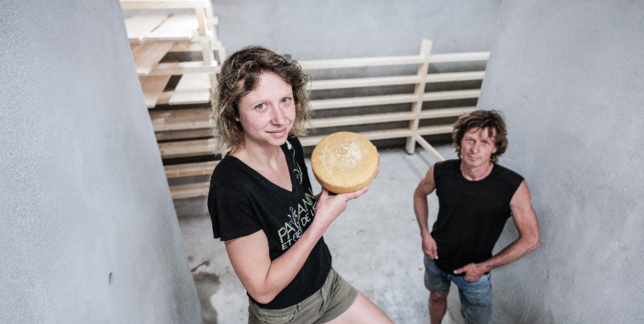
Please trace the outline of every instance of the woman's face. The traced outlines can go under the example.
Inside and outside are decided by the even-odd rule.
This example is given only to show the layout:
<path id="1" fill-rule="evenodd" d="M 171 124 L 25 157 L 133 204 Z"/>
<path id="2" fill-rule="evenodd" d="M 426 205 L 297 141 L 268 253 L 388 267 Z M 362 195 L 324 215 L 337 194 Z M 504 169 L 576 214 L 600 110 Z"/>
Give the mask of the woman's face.
<path id="1" fill-rule="evenodd" d="M 235 119 L 242 124 L 244 135 L 244 145 L 247 149 L 250 146 L 279 146 L 284 144 L 295 120 L 296 112 L 293 96 L 292 86 L 287 83 L 277 74 L 270 72 L 263 72 L 260 76 L 256 88 L 241 98 L 239 102 L 239 116 Z"/>

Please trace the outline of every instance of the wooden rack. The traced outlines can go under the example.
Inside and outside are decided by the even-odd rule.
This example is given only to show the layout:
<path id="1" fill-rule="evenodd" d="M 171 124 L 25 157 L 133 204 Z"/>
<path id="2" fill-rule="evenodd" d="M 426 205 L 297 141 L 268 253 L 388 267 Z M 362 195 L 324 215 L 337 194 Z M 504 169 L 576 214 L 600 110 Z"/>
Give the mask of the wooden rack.
<path id="1" fill-rule="evenodd" d="M 173 105 L 209 103 L 211 87 L 216 84 L 216 76 L 218 65 L 214 55 L 215 50 L 221 63 L 225 57 L 225 49 L 218 40 L 215 27 L 218 23 L 218 18 L 213 16 L 210 0 L 119 0 L 123 10 L 144 9 L 193 9 L 194 13 L 140 13 L 124 20 L 147 107 L 152 108 L 158 105 L 167 104 Z M 159 63 L 170 52 L 194 52 L 200 51 L 203 57 L 202 61 L 173 62 Z M 172 91 L 164 91 L 173 75 L 182 77 Z"/>
<path id="2" fill-rule="evenodd" d="M 417 73 L 412 75 L 324 80 L 314 80 L 309 84 L 310 91 L 402 85 L 414 85 L 414 93 L 344 98 L 336 98 L 310 101 L 314 111 L 360 107 L 369 107 L 394 104 L 412 104 L 409 112 L 387 112 L 375 114 L 360 114 L 341 117 L 313 118 L 307 128 L 346 127 L 360 125 L 399 122 L 408 122 L 407 127 L 401 128 L 361 132 L 361 134 L 371 140 L 406 138 L 406 151 L 412 155 L 417 142 L 438 160 L 444 159 L 422 136 L 440 134 L 451 134 L 452 124 L 419 127 L 420 120 L 453 117 L 475 110 L 475 106 L 448 108 L 421 109 L 423 102 L 463 99 L 477 99 L 481 88 L 460 90 L 425 92 L 426 84 L 448 82 L 475 80 L 483 80 L 485 71 L 475 71 L 428 74 L 430 64 L 439 63 L 473 61 L 487 61 L 490 52 L 446 54 L 431 55 L 431 40 L 422 40 L 420 55 L 392 57 L 362 58 L 308 61 L 298 61 L 305 71 L 320 69 L 332 69 L 395 65 L 417 65 Z M 209 155 L 214 156 L 216 148 L 215 140 L 208 133 L 212 134 L 209 122 L 209 112 L 206 108 L 192 110 L 150 112 L 158 140 L 195 137 L 205 137 L 186 141 L 160 143 L 159 147 L 163 159 Z M 172 178 L 211 174 L 218 161 L 204 162 L 165 166 L 166 176 Z M 172 197 L 176 199 L 207 195 L 208 191 L 208 182 L 203 182 L 171 187 Z M 300 138 L 303 146 L 315 146 L 324 136 L 309 136 Z"/>

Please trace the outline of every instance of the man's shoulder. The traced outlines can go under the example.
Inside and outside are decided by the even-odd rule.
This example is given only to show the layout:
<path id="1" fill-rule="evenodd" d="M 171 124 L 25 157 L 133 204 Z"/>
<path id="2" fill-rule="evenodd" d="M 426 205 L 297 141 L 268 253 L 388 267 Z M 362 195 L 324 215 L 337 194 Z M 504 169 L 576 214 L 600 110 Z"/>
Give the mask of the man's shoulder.
<path id="1" fill-rule="evenodd" d="M 441 171 L 452 170 L 459 166 L 461 162 L 459 159 L 454 159 L 450 160 L 446 160 L 438 162 L 434 164 L 434 171 Z"/>
<path id="2" fill-rule="evenodd" d="M 516 190 L 524 179 L 520 174 L 510 169 L 495 163 L 495 168 L 493 176 L 507 185 L 511 187 Z"/>

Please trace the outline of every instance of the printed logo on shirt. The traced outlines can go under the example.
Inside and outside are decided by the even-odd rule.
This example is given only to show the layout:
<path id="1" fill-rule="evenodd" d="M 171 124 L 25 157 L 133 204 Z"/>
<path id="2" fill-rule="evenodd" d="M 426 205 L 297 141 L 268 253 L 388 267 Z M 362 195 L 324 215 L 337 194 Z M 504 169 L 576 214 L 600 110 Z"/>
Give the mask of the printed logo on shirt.
<path id="1" fill-rule="evenodd" d="M 300 203 L 297 204 L 297 208 L 291 207 L 289 208 L 290 212 L 288 215 L 289 221 L 285 223 L 283 227 L 278 230 L 278 234 L 282 245 L 282 250 L 285 251 L 299 239 L 303 232 L 305 227 L 313 220 L 316 210 L 316 201 L 311 188 L 309 188 L 309 193 L 305 193 L 305 196 Z"/>

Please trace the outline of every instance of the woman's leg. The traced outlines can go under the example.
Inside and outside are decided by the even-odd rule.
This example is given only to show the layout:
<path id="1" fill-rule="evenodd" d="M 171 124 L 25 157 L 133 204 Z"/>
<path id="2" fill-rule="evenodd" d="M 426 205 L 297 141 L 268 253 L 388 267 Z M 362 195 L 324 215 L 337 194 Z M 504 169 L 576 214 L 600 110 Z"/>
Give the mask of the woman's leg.
<path id="1" fill-rule="evenodd" d="M 347 310 L 342 315 L 327 323 L 332 324 L 341 324 L 364 323 L 368 324 L 375 323 L 393 323 L 383 311 L 364 295 L 358 291 L 358 295 L 356 299 Z"/>

